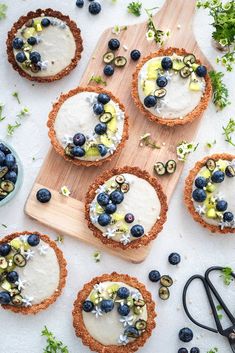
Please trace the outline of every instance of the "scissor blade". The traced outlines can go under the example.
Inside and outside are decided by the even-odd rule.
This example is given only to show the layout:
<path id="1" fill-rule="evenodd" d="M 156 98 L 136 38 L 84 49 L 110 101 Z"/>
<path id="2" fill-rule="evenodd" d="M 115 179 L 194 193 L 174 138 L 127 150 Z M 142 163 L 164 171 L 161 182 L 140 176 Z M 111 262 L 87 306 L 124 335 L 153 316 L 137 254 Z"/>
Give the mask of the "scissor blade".
<path id="1" fill-rule="evenodd" d="M 233 353 L 235 353 L 235 342 L 231 342 L 230 340 L 230 345 Z"/>

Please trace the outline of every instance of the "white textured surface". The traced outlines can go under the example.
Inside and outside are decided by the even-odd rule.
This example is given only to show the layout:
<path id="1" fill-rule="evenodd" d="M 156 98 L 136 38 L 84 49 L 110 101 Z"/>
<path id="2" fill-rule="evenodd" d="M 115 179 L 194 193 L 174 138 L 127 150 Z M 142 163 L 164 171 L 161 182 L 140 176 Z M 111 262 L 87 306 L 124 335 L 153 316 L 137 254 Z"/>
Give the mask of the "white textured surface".
<path id="1" fill-rule="evenodd" d="M 163 232 L 153 244 L 151 253 L 147 260 L 141 265 L 130 264 L 104 253 L 101 263 L 95 264 L 92 258 L 93 248 L 67 237 L 62 248 L 67 259 L 69 272 L 67 285 L 63 294 L 57 302 L 46 311 L 31 317 L 23 317 L 0 309 L 1 335 L 0 353 L 43 353 L 44 339 L 40 337 L 40 332 L 45 324 L 68 345 L 70 353 L 88 353 L 89 349 L 82 346 L 80 340 L 75 337 L 71 317 L 72 306 L 78 290 L 93 277 L 108 271 L 127 272 L 131 275 L 138 275 L 139 280 L 147 284 L 157 302 L 158 319 L 157 326 L 151 338 L 140 353 L 176 353 L 181 344 L 176 336 L 180 327 L 189 326 L 194 330 L 195 340 L 186 347 L 199 346 L 203 353 L 215 346 L 219 348 L 219 353 L 228 353 L 230 349 L 226 340 L 220 336 L 198 329 L 188 321 L 182 309 L 181 296 L 184 283 L 188 277 L 196 272 L 203 272 L 208 266 L 216 264 L 235 266 L 234 254 L 235 246 L 235 238 L 231 236 L 211 236 L 191 219 L 183 204 L 182 197 L 184 180 L 189 170 L 197 159 L 201 159 L 207 152 L 204 148 L 205 141 L 216 139 L 217 143 L 213 151 L 221 152 L 225 151 L 235 153 L 235 149 L 225 143 L 221 134 L 222 127 L 230 117 L 235 116 L 233 103 L 229 108 L 218 114 L 212 105 L 205 115 L 197 139 L 201 143 L 197 151 L 190 157 L 170 205 L 169 218 Z M 77 85 L 99 36 L 106 27 L 118 24 L 134 23 L 143 19 L 144 15 L 138 19 L 126 13 L 127 0 L 119 0 L 116 5 L 111 4 L 111 0 L 102 0 L 104 11 L 98 17 L 93 17 L 85 10 L 76 9 L 74 0 L 36 0 L 5 0 L 9 7 L 6 20 L 0 22 L 1 35 L 0 80 L 1 85 L 0 100 L 6 104 L 6 121 L 0 123 L 0 138 L 5 138 L 5 127 L 8 122 L 13 122 L 19 107 L 11 96 L 12 91 L 19 91 L 23 104 L 30 107 L 31 116 L 25 119 L 22 126 L 9 141 L 18 151 L 23 161 L 25 173 L 24 185 L 17 197 L 9 204 L 0 210 L 0 223 L 8 224 L 8 229 L 0 228 L 2 236 L 14 231 L 28 229 L 42 231 L 55 237 L 52 231 L 33 222 L 24 215 L 23 208 L 26 198 L 42 162 L 43 157 L 49 148 L 49 142 L 45 125 L 52 101 L 63 91 L 67 91 Z M 11 68 L 6 59 L 5 46 L 6 33 L 17 18 L 29 10 L 48 6 L 60 10 L 75 19 L 82 30 L 85 50 L 80 64 L 70 75 L 61 81 L 50 85 L 35 85 L 22 78 Z M 207 57 L 213 61 L 217 54 L 210 44 L 210 19 L 203 11 L 199 11 L 195 18 L 194 28 L 198 42 Z M 148 282 L 147 275 L 152 268 L 157 268 L 163 273 L 168 273 L 177 281 L 171 291 L 171 298 L 166 302 L 160 302 L 157 294 L 158 286 Z M 208 321 L 208 308 L 201 305 L 202 300 L 199 291 L 190 294 L 191 305 L 202 320 Z M 178 269 L 168 265 L 167 258 L 171 251 L 179 251 L 182 256 L 182 261 Z M 235 100 L 234 74 L 226 74 L 227 83 L 230 88 L 231 102 Z M 163 1 L 144 0 L 145 7 L 151 7 Z M 37 157 L 36 161 L 32 162 L 32 157 Z M 229 300 L 235 302 L 232 295 Z"/>

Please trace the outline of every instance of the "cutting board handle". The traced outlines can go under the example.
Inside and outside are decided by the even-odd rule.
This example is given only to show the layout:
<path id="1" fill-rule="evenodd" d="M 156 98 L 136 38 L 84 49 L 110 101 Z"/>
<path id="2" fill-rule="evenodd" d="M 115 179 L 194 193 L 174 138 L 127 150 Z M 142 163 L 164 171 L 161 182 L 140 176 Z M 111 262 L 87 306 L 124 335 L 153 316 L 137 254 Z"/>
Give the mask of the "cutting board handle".
<path id="1" fill-rule="evenodd" d="M 197 0 L 165 0 L 165 1 L 162 7 L 159 12 L 157 12 L 154 16 L 156 19 L 164 13 L 164 16 L 168 17 L 166 16 L 169 14 L 168 22 L 172 22 L 173 18 L 177 17 L 178 23 L 182 25 L 182 22 L 191 22 L 193 18 L 193 15 L 195 11 L 196 5 Z"/>

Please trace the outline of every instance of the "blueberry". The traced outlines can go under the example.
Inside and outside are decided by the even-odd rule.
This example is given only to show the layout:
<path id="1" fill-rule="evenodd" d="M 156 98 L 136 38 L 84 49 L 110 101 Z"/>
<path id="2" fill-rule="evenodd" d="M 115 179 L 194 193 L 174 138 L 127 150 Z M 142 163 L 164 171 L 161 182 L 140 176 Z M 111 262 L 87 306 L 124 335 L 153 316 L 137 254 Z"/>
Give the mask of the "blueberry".
<path id="1" fill-rule="evenodd" d="M 104 312 L 107 313 L 112 311 L 114 307 L 114 302 L 112 300 L 106 299 L 108 300 L 104 299 L 106 300 L 102 300 L 100 305 L 100 309 Z"/>
<path id="2" fill-rule="evenodd" d="M 17 180 L 17 174 L 13 171 L 8 172 L 4 177 L 5 179 L 6 180 L 10 181 L 15 184 Z"/>
<path id="3" fill-rule="evenodd" d="M 0 304 L 9 304 L 11 302 L 11 298 L 9 293 L 5 291 L 1 291 L 3 292 L 0 292 Z"/>
<path id="4" fill-rule="evenodd" d="M 49 19 L 47 18 L 43 18 L 41 21 L 41 25 L 44 27 L 48 27 L 51 23 Z"/>
<path id="5" fill-rule="evenodd" d="M 107 154 L 108 151 L 107 148 L 104 144 L 99 144 L 98 147 L 99 152 L 102 158 L 103 157 Z"/>
<path id="6" fill-rule="evenodd" d="M 27 240 L 28 244 L 33 247 L 38 245 L 40 243 L 40 239 L 39 235 L 35 234 L 31 234 L 31 236 L 30 234 Z"/>
<path id="7" fill-rule="evenodd" d="M 234 218 L 234 216 L 232 212 L 225 212 L 223 215 L 223 221 L 226 222 L 232 222 Z"/>
<path id="8" fill-rule="evenodd" d="M 120 45 L 120 41 L 117 39 L 110 39 L 108 43 L 108 46 L 110 50 L 115 50 L 119 49 Z"/>
<path id="9" fill-rule="evenodd" d="M 71 151 L 71 155 L 75 157 L 83 157 L 85 155 L 85 151 L 84 148 L 83 148 L 79 146 L 76 146 L 72 148 Z"/>
<path id="10" fill-rule="evenodd" d="M 11 171 L 16 173 L 17 175 L 18 173 L 18 166 L 16 162 L 10 169 Z"/>
<path id="11" fill-rule="evenodd" d="M 225 211 L 227 208 L 228 207 L 228 203 L 224 200 L 218 200 L 216 204 L 216 209 L 221 212 Z"/>
<path id="12" fill-rule="evenodd" d="M 42 203 L 46 203 L 50 201 L 51 197 L 51 193 L 48 189 L 44 188 L 43 188 L 39 190 L 38 189 L 36 196 L 37 200 Z"/>
<path id="13" fill-rule="evenodd" d="M 110 195 L 110 200 L 115 204 L 120 204 L 124 199 L 124 195 L 121 191 L 117 190 L 113 191 Z"/>
<path id="14" fill-rule="evenodd" d="M 188 353 L 188 350 L 185 348 L 180 348 L 178 351 L 178 353 Z"/>
<path id="15" fill-rule="evenodd" d="M 109 223 L 110 225 L 111 220 L 111 216 L 108 214 L 104 213 L 102 214 L 98 217 L 98 221 L 99 225 L 103 226 L 103 227 L 108 225 Z"/>
<path id="16" fill-rule="evenodd" d="M 12 271 L 8 273 L 7 274 L 6 278 L 8 282 L 12 283 L 16 283 L 14 282 L 18 281 L 19 277 L 18 273 L 16 271 Z"/>
<path id="17" fill-rule="evenodd" d="M 16 60 L 20 63 L 22 63 L 27 59 L 25 53 L 24 52 L 20 52 L 16 54 Z"/>
<path id="18" fill-rule="evenodd" d="M 115 204 L 111 203 L 107 205 L 105 209 L 105 213 L 110 214 L 112 214 L 116 212 L 117 208 L 117 206 Z"/>
<path id="19" fill-rule="evenodd" d="M 106 76 L 112 76 L 114 73 L 114 68 L 113 66 L 109 64 L 110 65 L 105 65 L 105 66 L 103 71 Z"/>
<path id="20" fill-rule="evenodd" d="M 200 353 L 200 349 L 197 347 L 192 347 L 190 351 L 190 353 Z"/>
<path id="21" fill-rule="evenodd" d="M 37 52 L 31 52 L 30 55 L 30 59 L 32 63 L 36 64 L 41 61 L 41 55 Z"/>
<path id="22" fill-rule="evenodd" d="M 157 98 L 153 95 L 149 95 L 145 97 L 144 101 L 144 105 L 148 108 L 154 107 L 157 103 Z"/>
<path id="23" fill-rule="evenodd" d="M 84 0 L 78 0 L 76 1 L 76 5 L 78 8 L 82 8 L 84 5 Z"/>
<path id="24" fill-rule="evenodd" d="M 32 45 L 32 46 L 36 44 L 37 43 L 37 39 L 34 37 L 29 37 L 27 40 L 28 44 Z"/>
<path id="25" fill-rule="evenodd" d="M 107 125 L 104 123 L 100 123 L 96 125 L 95 128 L 95 133 L 98 135 L 102 135 L 106 133 L 107 129 Z"/>
<path id="26" fill-rule="evenodd" d="M 0 151 L 2 151 L 5 155 L 10 153 L 10 150 L 2 143 L 0 143 Z"/>
<path id="27" fill-rule="evenodd" d="M 139 337 L 139 331 L 133 326 L 129 326 L 125 329 L 124 334 L 125 335 L 128 337 L 137 338 Z"/>
<path id="28" fill-rule="evenodd" d="M 128 305 L 124 304 L 120 304 L 118 307 L 118 313 L 122 316 L 126 316 L 130 313 L 130 309 Z"/>
<path id="29" fill-rule="evenodd" d="M 206 200 L 207 195 L 206 192 L 202 189 L 195 189 L 192 194 L 192 196 L 194 200 L 194 201 L 198 202 L 202 202 Z"/>
<path id="30" fill-rule="evenodd" d="M 11 154 L 7 154 L 5 160 L 5 164 L 10 170 L 14 165 L 16 160 L 15 159 L 14 155 L 10 153 Z"/>
<path id="31" fill-rule="evenodd" d="M 207 68 L 205 66 L 201 65 L 199 65 L 196 70 L 196 74 L 200 77 L 205 77 L 207 73 Z"/>
<path id="32" fill-rule="evenodd" d="M 171 253 L 168 258 L 168 260 L 171 265 L 175 265 L 179 264 L 181 260 L 181 256 L 177 253 Z"/>
<path id="33" fill-rule="evenodd" d="M 134 225 L 131 229 L 130 231 L 132 236 L 138 238 L 144 235 L 144 228 L 140 225 Z"/>
<path id="34" fill-rule="evenodd" d="M 9 245 L 10 244 L 4 243 L 0 245 L 0 256 L 6 257 L 4 256 L 6 256 L 10 253 L 11 249 L 11 246 Z"/>
<path id="35" fill-rule="evenodd" d="M 225 175 L 224 172 L 217 170 L 219 171 L 216 171 L 213 173 L 211 178 L 212 182 L 217 183 L 222 183 L 224 180 Z"/>
<path id="36" fill-rule="evenodd" d="M 14 49 L 21 49 L 23 47 L 24 43 L 22 38 L 16 38 L 18 37 L 14 38 L 13 42 L 12 43 Z"/>
<path id="37" fill-rule="evenodd" d="M 75 146 L 81 146 L 85 144 L 86 140 L 85 136 L 83 135 L 85 134 L 80 133 L 76 133 L 78 134 L 75 134 L 73 138 L 73 142 Z"/>
<path id="38" fill-rule="evenodd" d="M 94 1 L 89 4 L 89 8 L 88 8 L 90 13 L 93 15 L 95 15 L 99 14 L 101 10 L 101 6 L 100 3 L 99 3 L 95 1 Z"/>
<path id="39" fill-rule="evenodd" d="M 195 182 L 195 186 L 200 189 L 202 189 L 207 186 L 207 179 L 201 176 L 200 176 L 196 178 Z"/>
<path id="40" fill-rule="evenodd" d="M 154 282 L 158 282 L 159 281 L 161 277 L 160 272 L 156 270 L 152 270 L 152 272 L 151 270 L 148 276 L 150 281 Z"/>
<path id="41" fill-rule="evenodd" d="M 106 104 L 110 101 L 110 97 L 109 95 L 104 93 L 100 93 L 97 98 L 98 102 L 103 103 L 101 104 Z"/>
<path id="42" fill-rule="evenodd" d="M 109 195 L 106 193 L 100 193 L 97 197 L 97 201 L 100 206 L 107 206 L 109 203 Z"/>
<path id="43" fill-rule="evenodd" d="M 93 310 L 94 306 L 93 302 L 89 300 L 85 300 L 87 301 L 84 301 L 82 305 L 82 309 L 86 312 L 91 312 Z"/>
<path id="44" fill-rule="evenodd" d="M 179 332 L 179 339 L 184 342 L 190 342 L 193 338 L 193 333 L 191 329 L 189 328 L 182 328 Z"/>
<path id="45" fill-rule="evenodd" d="M 124 218 L 126 223 L 132 223 L 134 220 L 135 219 L 133 214 L 129 213 L 128 212 L 125 216 L 125 218 Z"/>
<path id="46" fill-rule="evenodd" d="M 159 76 L 156 81 L 157 85 L 162 88 L 166 86 L 168 82 L 166 77 L 164 76 Z"/>
<path id="47" fill-rule="evenodd" d="M 141 56 L 141 52 L 139 50 L 135 49 L 136 50 L 132 50 L 130 54 L 132 60 L 135 61 L 139 60 Z"/>
<path id="48" fill-rule="evenodd" d="M 170 57 L 164 57 L 161 62 L 161 65 L 164 70 L 168 70 L 172 68 L 173 64 L 173 63 Z"/>
<path id="49" fill-rule="evenodd" d="M 130 293 L 129 289 L 125 287 L 120 287 L 117 292 L 117 296 L 122 299 L 125 299 L 129 297 Z"/>
<path id="50" fill-rule="evenodd" d="M 102 103 L 96 103 L 95 105 L 94 103 L 93 110 L 96 115 L 100 115 L 104 113 L 104 107 Z"/>
<path id="51" fill-rule="evenodd" d="M 0 166 L 3 166 L 5 163 L 5 155 L 1 150 L 0 152 Z"/>

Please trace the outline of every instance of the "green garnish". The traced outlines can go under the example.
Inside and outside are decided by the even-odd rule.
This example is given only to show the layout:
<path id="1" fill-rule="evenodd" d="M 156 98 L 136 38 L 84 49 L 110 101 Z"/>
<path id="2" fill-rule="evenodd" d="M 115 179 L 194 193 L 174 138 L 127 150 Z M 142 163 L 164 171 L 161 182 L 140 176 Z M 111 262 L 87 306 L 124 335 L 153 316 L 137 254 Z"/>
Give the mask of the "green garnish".
<path id="1" fill-rule="evenodd" d="M 2 103 L 0 103 L 0 122 L 4 120 L 6 117 L 2 115 L 4 107 L 4 104 Z"/>
<path id="2" fill-rule="evenodd" d="M 6 18 L 7 5 L 3 3 L 0 3 L 0 20 L 4 19 L 5 18 Z"/>
<path id="3" fill-rule="evenodd" d="M 95 251 L 97 252 L 94 252 L 93 257 L 95 262 L 97 263 L 101 261 L 101 253 L 99 251 Z"/>
<path id="4" fill-rule="evenodd" d="M 18 92 L 14 92 L 13 91 L 12 96 L 15 97 L 19 105 L 20 104 L 21 104 L 19 97 L 19 93 Z"/>
<path id="5" fill-rule="evenodd" d="M 59 243 L 59 244 L 63 244 L 64 242 L 64 237 L 61 235 L 59 235 L 57 236 L 55 241 Z"/>
<path id="6" fill-rule="evenodd" d="M 225 108 L 226 106 L 230 104 L 230 100 L 229 102 L 228 97 L 229 95 L 228 90 L 224 83 L 222 79 L 224 76 L 225 75 L 221 72 L 211 71 L 210 70 L 209 75 L 211 79 L 213 91 L 213 102 L 217 108 L 221 110 Z"/>
<path id="7" fill-rule="evenodd" d="M 92 75 L 91 80 L 90 78 L 89 83 L 94 82 L 97 84 L 100 84 L 106 86 L 107 84 L 107 82 L 103 80 L 104 79 L 100 76 L 96 76 Z"/>
<path id="8" fill-rule="evenodd" d="M 141 14 L 142 7 L 142 3 L 138 1 L 134 1 L 130 3 L 129 3 L 128 7 L 127 5 L 128 12 L 132 14 L 137 17 L 139 17 Z"/>
<path id="9" fill-rule="evenodd" d="M 230 119 L 228 123 L 225 127 L 222 127 L 224 132 L 223 133 L 224 137 L 225 135 L 225 141 L 229 143 L 230 144 L 235 147 L 235 142 L 233 142 L 231 134 L 234 132 L 235 132 L 235 120 L 231 118 Z"/>
<path id="10" fill-rule="evenodd" d="M 150 148 L 157 149 L 161 149 L 161 148 L 155 141 L 151 139 L 151 134 L 149 133 L 145 133 L 144 135 L 140 137 L 140 144 L 139 142 L 140 147 L 145 146 L 152 147 Z"/>
<path id="11" fill-rule="evenodd" d="M 233 277 L 232 275 L 233 271 L 232 268 L 228 267 L 225 267 L 222 271 L 221 269 L 222 274 L 221 277 L 223 277 L 224 284 L 228 286 L 233 281 Z"/>
<path id="12" fill-rule="evenodd" d="M 16 129 L 20 127 L 21 125 L 22 124 L 17 121 L 16 120 L 14 125 L 10 124 L 7 125 L 7 135 L 9 136 L 13 136 L 14 133 Z"/>
<path id="13" fill-rule="evenodd" d="M 208 353 L 214 353 L 218 352 L 218 348 L 214 347 L 216 348 L 214 348 L 207 352 Z"/>
<path id="14" fill-rule="evenodd" d="M 71 193 L 67 186 L 62 186 L 61 189 L 61 194 L 64 196 L 69 197 L 69 196 Z"/>
<path id="15" fill-rule="evenodd" d="M 159 7 L 155 7 L 150 9 L 145 9 L 146 13 L 148 17 L 147 26 L 147 30 L 146 37 L 148 41 L 149 41 L 155 40 L 155 42 L 161 44 L 159 45 L 163 45 L 165 41 L 170 34 L 170 32 L 168 29 L 165 33 L 163 30 L 157 29 L 157 28 L 154 23 L 153 18 L 153 11 Z"/>
<path id="16" fill-rule="evenodd" d="M 121 31 L 127 30 L 127 26 L 123 26 L 115 25 L 112 29 L 112 33 L 118 35 L 119 35 Z"/>
<path id="17" fill-rule="evenodd" d="M 217 312 L 222 311 L 220 310 L 224 310 L 223 309 L 221 305 L 217 305 L 216 308 Z M 223 317 L 224 316 L 220 313 L 217 314 L 219 319 L 220 321 Z"/>
<path id="18" fill-rule="evenodd" d="M 197 147 L 198 147 L 199 143 L 195 145 L 193 142 L 189 143 L 185 141 L 180 142 L 176 148 L 176 151 L 178 160 L 185 162 L 186 161 L 189 154 L 195 151 L 196 151 Z"/>
<path id="19" fill-rule="evenodd" d="M 1 224 L 1 225 L 3 228 L 7 228 L 9 227 L 5 224 Z"/>
<path id="20" fill-rule="evenodd" d="M 17 117 L 22 118 L 30 114 L 30 112 L 28 108 L 26 107 L 25 107 L 22 109 L 21 110 L 17 115 Z"/>
<path id="21" fill-rule="evenodd" d="M 46 337 L 47 345 L 45 349 L 44 347 L 43 353 L 69 353 L 67 346 L 64 345 L 61 341 L 57 340 L 53 333 L 48 330 L 46 326 L 45 326 L 41 333 L 42 336 Z"/>
<path id="22" fill-rule="evenodd" d="M 210 149 L 211 148 L 216 144 L 216 140 L 212 141 L 214 142 L 206 142 L 205 146 Z"/>

